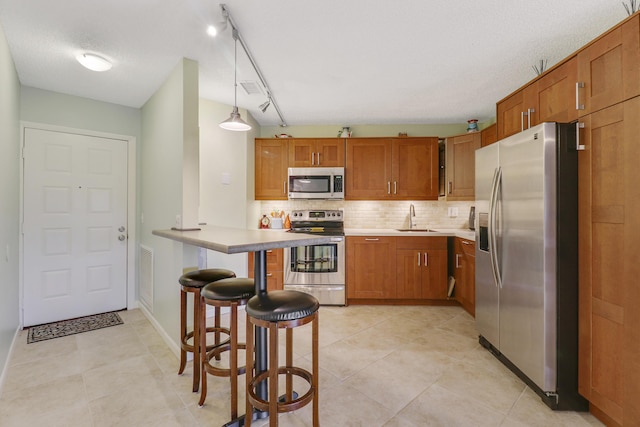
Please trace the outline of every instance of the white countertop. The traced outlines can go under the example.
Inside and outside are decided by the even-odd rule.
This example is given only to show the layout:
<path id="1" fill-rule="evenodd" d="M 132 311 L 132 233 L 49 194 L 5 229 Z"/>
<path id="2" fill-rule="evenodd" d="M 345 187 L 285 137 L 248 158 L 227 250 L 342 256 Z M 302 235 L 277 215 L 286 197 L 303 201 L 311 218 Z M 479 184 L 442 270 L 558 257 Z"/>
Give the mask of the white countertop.
<path id="1" fill-rule="evenodd" d="M 253 229 L 245 229 L 204 225 L 198 230 L 183 231 L 171 229 L 163 230 L 153 230 L 152 234 L 162 237 L 228 254 L 258 251 L 270 249 L 320 244 L 332 242 L 332 236 L 326 236 L 297 233 L 288 233 L 283 230 L 269 230 L 273 232 L 264 232 L 267 230 Z"/>
<path id="2" fill-rule="evenodd" d="M 468 229 L 444 229 L 436 228 L 431 231 L 400 231 L 396 229 L 363 229 L 349 228 L 345 230 L 345 236 L 453 236 L 475 241 L 475 232 Z"/>

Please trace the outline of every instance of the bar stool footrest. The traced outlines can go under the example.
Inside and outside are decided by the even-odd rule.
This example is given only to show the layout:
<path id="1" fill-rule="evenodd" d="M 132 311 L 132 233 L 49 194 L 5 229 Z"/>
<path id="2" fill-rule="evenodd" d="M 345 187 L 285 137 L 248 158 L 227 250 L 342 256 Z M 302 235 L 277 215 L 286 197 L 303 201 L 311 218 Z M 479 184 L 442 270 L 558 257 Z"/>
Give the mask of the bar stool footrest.
<path id="1" fill-rule="evenodd" d="M 297 396 L 297 392 L 293 392 L 293 400 L 287 400 L 286 394 L 282 396 L 278 399 L 278 413 L 282 413 L 294 411 L 308 404 L 313 399 L 315 392 L 315 388 L 313 385 L 313 375 L 307 370 L 297 367 L 290 367 L 282 366 L 278 368 L 278 375 L 294 375 L 303 379 L 309 384 L 309 389 L 303 396 Z M 249 399 L 253 407 L 263 411 L 269 411 L 269 402 L 257 396 L 256 391 L 256 386 L 261 382 L 268 379 L 269 375 L 269 370 L 265 370 L 250 380 L 246 398 Z"/>

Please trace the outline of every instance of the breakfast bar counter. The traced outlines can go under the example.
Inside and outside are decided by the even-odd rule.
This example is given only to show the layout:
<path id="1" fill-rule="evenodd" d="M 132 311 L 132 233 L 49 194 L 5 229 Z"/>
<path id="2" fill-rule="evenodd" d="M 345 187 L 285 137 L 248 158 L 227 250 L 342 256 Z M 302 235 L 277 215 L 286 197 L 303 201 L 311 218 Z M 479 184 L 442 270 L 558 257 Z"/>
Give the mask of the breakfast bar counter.
<path id="1" fill-rule="evenodd" d="M 153 230 L 152 234 L 195 246 L 204 248 L 223 253 L 230 254 L 249 252 L 257 252 L 269 249 L 311 245 L 331 242 L 331 236 L 314 235 L 299 233 L 291 233 L 284 231 L 271 231 L 255 229 L 248 229 L 203 225 L 200 229 L 188 230 L 167 229 L 163 230 Z"/>
<path id="2" fill-rule="evenodd" d="M 272 249 L 330 243 L 332 236 L 251 229 L 245 229 L 205 225 L 198 229 L 188 230 L 167 229 L 163 230 L 153 230 L 152 234 L 187 244 L 227 254 L 254 252 L 254 273 L 256 294 L 267 292 L 267 274 L 266 251 Z M 268 362 L 266 332 L 265 328 L 256 328 L 255 341 L 255 350 L 256 372 L 266 371 Z M 265 380 L 258 385 L 257 394 L 266 399 L 267 393 L 267 385 Z M 244 426 L 244 415 L 237 419 L 230 422 L 224 426 Z M 267 413 L 257 411 L 253 415 L 254 419 L 267 417 Z"/>

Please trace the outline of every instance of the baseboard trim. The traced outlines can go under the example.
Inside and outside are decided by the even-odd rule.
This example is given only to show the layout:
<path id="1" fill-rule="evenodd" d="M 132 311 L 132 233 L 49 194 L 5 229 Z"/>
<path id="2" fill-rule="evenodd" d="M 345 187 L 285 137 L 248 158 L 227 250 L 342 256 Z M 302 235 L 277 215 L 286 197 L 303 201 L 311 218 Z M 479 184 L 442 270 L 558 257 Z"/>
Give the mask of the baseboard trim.
<path id="1" fill-rule="evenodd" d="M 15 333 L 8 353 L 2 371 L 0 375 L 0 396 L 1 398 L 4 388 L 4 382 L 7 374 L 9 363 L 13 355 L 14 348 L 18 338 L 19 333 L 22 329 L 22 325 L 18 325 Z"/>
<path id="2" fill-rule="evenodd" d="M 163 340 L 167 345 L 172 352 L 176 355 L 176 357 L 180 358 L 180 348 L 178 344 L 172 340 L 170 336 L 159 323 L 143 304 L 139 304 L 139 308 L 152 325 L 160 335 Z"/>

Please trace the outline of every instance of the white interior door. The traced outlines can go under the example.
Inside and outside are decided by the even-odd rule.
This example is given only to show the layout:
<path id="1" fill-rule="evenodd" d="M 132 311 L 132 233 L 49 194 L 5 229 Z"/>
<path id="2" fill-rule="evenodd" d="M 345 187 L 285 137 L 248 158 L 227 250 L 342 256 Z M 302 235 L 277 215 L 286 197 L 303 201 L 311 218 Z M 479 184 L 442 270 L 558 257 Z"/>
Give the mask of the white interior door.
<path id="1" fill-rule="evenodd" d="M 24 143 L 23 259 L 24 327 L 126 308 L 127 298 L 127 141 L 31 128 L 25 128 Z"/>

